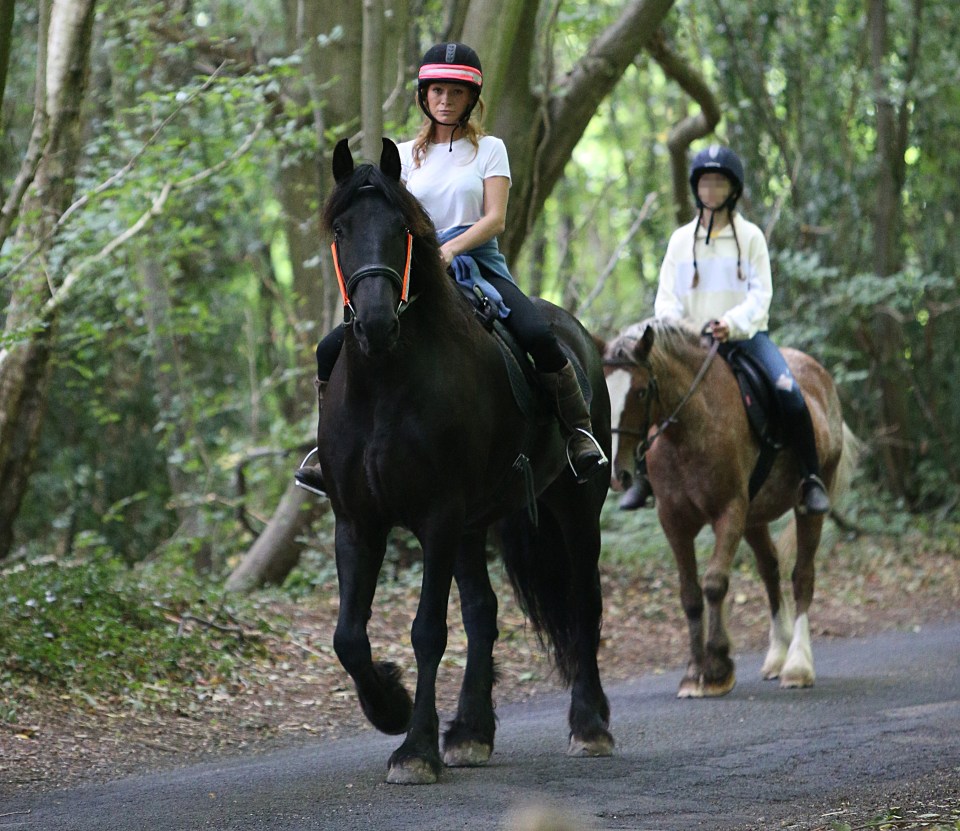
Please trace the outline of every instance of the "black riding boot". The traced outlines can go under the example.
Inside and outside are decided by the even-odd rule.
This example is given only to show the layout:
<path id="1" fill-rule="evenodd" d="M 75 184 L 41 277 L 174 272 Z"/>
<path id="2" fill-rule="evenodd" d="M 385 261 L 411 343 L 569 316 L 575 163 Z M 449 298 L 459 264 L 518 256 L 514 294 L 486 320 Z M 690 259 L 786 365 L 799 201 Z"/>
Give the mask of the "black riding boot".
<path id="1" fill-rule="evenodd" d="M 802 410 L 795 412 L 792 424 L 788 425 L 792 445 L 798 456 L 804 475 L 800 485 L 798 511 L 802 514 L 827 514 L 830 509 L 830 501 L 826 486 L 820 477 L 819 461 L 815 441 L 815 437 L 811 417 L 805 405 Z"/>
<path id="2" fill-rule="evenodd" d="M 579 483 L 585 482 L 595 473 L 608 464 L 608 459 L 599 444 L 593 436 L 590 415 L 572 364 L 568 360 L 562 369 L 555 373 L 540 373 L 541 381 L 556 409 L 561 425 L 567 433 L 567 455 L 568 461 Z"/>
<path id="3" fill-rule="evenodd" d="M 296 485 L 319 496 L 326 496 L 326 487 L 319 463 L 308 467 L 305 462 L 316 452 L 316 447 L 304 461 L 294 475 Z M 318 432 L 319 430 L 319 416 L 322 412 L 324 391 L 328 383 L 316 377 L 314 384 L 317 390 L 318 400 Z"/>
<path id="4" fill-rule="evenodd" d="M 633 483 L 624 493 L 620 499 L 618 505 L 620 510 L 634 510 L 647 507 L 649 500 L 652 495 L 652 488 L 647 473 L 645 458 L 637 463 Z"/>

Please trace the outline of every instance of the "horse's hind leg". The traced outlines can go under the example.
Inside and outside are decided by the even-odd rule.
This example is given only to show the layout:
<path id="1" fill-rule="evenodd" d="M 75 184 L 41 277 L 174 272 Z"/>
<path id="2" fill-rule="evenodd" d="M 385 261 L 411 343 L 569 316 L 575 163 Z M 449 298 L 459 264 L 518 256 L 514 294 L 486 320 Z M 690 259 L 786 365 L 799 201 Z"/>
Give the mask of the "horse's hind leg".
<path id="1" fill-rule="evenodd" d="M 598 563 L 600 548 L 599 514 L 603 495 L 576 484 L 571 477 L 564 477 L 553 484 L 539 501 L 539 526 L 533 530 L 525 512 L 513 515 L 504 522 L 502 532 L 505 563 L 525 609 L 536 631 L 552 644 L 554 663 L 563 681 L 571 686 L 571 701 L 568 715 L 569 737 L 568 754 L 578 756 L 607 756 L 613 753 L 614 741 L 609 729 L 609 704 L 601 684 L 597 655 L 600 639 L 602 600 Z"/>
<path id="2" fill-rule="evenodd" d="M 770 613 L 769 644 L 767 653 L 761 669 L 761 676 L 766 679 L 773 679 L 778 677 L 785 662 L 793 631 L 793 619 L 790 610 L 785 603 L 781 588 L 781 579 L 777 549 L 770 535 L 768 526 L 762 525 L 746 530 L 745 538 L 755 554 L 758 571 L 767 593 Z"/>
<path id="3" fill-rule="evenodd" d="M 815 677 L 808 615 L 814 592 L 815 570 L 815 554 L 819 544 L 824 519 L 823 515 L 797 516 L 797 554 L 792 579 L 796 616 L 792 638 L 784 665 L 780 674 L 780 688 L 799 688 L 813 686 Z"/>
<path id="4" fill-rule="evenodd" d="M 492 701 L 492 690 L 495 678 L 492 650 L 498 636 L 497 623 L 497 598 L 490 584 L 485 555 L 486 532 L 465 535 L 453 570 L 460 596 L 462 617 L 467 637 L 467 659 L 456 716 L 443 735 L 443 761 L 448 766 L 475 766 L 485 764 L 491 756 L 494 744 L 495 718 Z"/>
<path id="5" fill-rule="evenodd" d="M 598 565 L 600 544 L 599 529 L 595 522 L 588 527 L 585 521 L 574 533 L 567 536 L 568 545 L 572 547 L 574 570 L 573 592 L 577 602 L 577 616 L 579 623 L 576 634 L 577 670 L 572 684 L 569 720 L 571 731 L 567 754 L 577 756 L 610 756 L 613 752 L 614 740 L 609 730 L 609 704 L 601 684 L 597 658 L 600 640 L 602 612 L 602 592 Z"/>

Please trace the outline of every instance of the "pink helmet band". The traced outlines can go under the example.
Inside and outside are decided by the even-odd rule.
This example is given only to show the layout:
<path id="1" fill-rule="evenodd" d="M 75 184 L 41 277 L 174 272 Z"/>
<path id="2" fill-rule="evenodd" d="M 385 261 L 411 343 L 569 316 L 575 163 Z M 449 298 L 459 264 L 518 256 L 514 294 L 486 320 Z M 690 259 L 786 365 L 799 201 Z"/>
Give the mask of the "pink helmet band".
<path id="1" fill-rule="evenodd" d="M 482 86 L 482 73 L 474 67 L 466 65 L 444 64 L 427 64 L 420 67 L 418 79 L 420 82 L 434 80 L 470 84 L 478 87 Z"/>

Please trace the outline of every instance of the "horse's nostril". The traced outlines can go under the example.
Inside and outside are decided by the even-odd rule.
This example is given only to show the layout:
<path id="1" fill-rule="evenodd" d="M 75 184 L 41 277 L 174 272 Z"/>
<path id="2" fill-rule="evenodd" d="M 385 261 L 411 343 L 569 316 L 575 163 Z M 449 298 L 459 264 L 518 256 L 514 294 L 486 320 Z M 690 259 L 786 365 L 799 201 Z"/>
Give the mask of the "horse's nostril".
<path id="1" fill-rule="evenodd" d="M 621 487 L 627 489 L 631 486 L 632 482 L 632 476 L 628 471 L 624 470 L 619 472 L 618 476 L 618 480 Z"/>

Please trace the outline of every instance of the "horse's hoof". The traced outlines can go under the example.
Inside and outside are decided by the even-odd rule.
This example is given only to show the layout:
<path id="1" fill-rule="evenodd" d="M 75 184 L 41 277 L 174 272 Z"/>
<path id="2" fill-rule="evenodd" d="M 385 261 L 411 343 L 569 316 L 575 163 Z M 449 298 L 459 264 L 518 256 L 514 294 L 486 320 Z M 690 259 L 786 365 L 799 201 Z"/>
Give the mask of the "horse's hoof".
<path id="1" fill-rule="evenodd" d="M 392 784 L 414 785 L 435 784 L 438 780 L 438 774 L 430 764 L 420 759 L 409 759 L 403 762 L 391 765 L 388 771 L 386 782 Z"/>
<path id="2" fill-rule="evenodd" d="M 613 738 L 608 734 L 604 734 L 589 740 L 582 739 L 571 736 L 568 748 L 567 755 L 574 757 L 608 757 L 613 755 L 614 742 Z"/>
<path id="3" fill-rule="evenodd" d="M 786 658 L 786 650 L 771 650 L 768 654 L 761 668 L 761 677 L 765 680 L 773 680 L 779 677 Z"/>
<path id="4" fill-rule="evenodd" d="M 784 672 L 780 677 L 780 689 L 795 689 L 808 688 L 814 686 L 815 677 L 812 671 L 796 671 L 789 673 Z"/>
<path id="5" fill-rule="evenodd" d="M 736 684 L 735 674 L 731 674 L 728 678 L 715 682 L 708 682 L 703 685 L 703 697 L 721 697 L 727 694 L 733 690 Z"/>
<path id="6" fill-rule="evenodd" d="M 480 742 L 469 742 L 450 747 L 444 749 L 443 760 L 445 765 L 449 767 L 473 767 L 485 765 L 490 759 L 492 752 L 491 746 Z"/>
<path id="7" fill-rule="evenodd" d="M 680 685 L 677 694 L 677 698 L 683 699 L 704 698 L 704 688 L 701 681 L 692 679 L 684 679 Z"/>
<path id="8" fill-rule="evenodd" d="M 776 680 L 780 674 L 782 664 L 780 665 L 773 665 L 769 666 L 765 665 L 761 668 L 761 676 L 763 680 Z"/>

